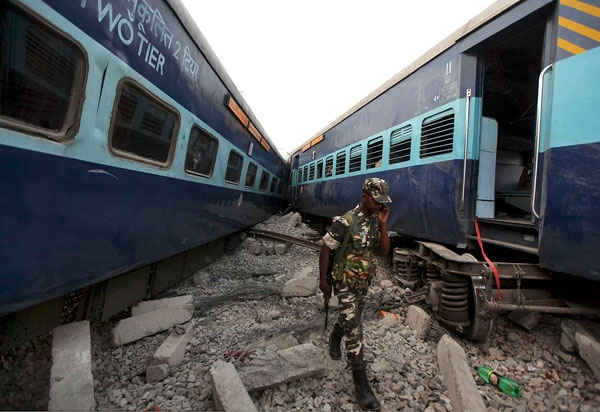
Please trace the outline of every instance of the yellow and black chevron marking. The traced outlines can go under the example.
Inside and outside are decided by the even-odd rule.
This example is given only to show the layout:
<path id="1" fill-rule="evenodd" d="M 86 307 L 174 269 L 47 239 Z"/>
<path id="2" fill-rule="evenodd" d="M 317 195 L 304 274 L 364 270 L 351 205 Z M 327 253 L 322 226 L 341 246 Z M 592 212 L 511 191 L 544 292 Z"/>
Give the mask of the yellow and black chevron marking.
<path id="1" fill-rule="evenodd" d="M 558 52 L 557 60 L 574 55 L 579 54 L 596 47 L 600 46 L 600 0 L 560 0 L 560 6 L 558 22 L 558 36 L 557 40 Z"/>

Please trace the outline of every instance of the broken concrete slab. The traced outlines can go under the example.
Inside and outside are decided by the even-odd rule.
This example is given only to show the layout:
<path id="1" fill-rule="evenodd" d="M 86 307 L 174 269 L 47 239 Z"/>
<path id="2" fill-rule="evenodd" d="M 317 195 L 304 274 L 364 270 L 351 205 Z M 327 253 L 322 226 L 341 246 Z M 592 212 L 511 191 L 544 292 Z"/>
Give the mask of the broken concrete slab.
<path id="1" fill-rule="evenodd" d="M 285 243 L 277 243 L 274 247 L 275 253 L 279 256 L 285 254 L 289 249 L 289 244 Z"/>
<path id="2" fill-rule="evenodd" d="M 318 286 L 318 279 L 315 277 L 304 277 L 302 278 L 295 278 L 288 281 L 284 284 L 281 290 L 280 295 L 283 297 L 305 297 L 310 296 L 315 294 Z"/>
<path id="3" fill-rule="evenodd" d="M 50 386 L 48 406 L 48 411 L 94 411 L 96 406 L 94 394 L 91 358 L 91 346 L 90 327 L 88 321 L 81 321 L 60 326 L 54 329 L 52 353 L 53 362 L 51 370 Z"/>
<path id="4" fill-rule="evenodd" d="M 275 247 L 273 243 L 271 242 L 266 242 L 265 245 L 265 253 L 270 256 L 273 255 L 275 255 Z"/>
<path id="5" fill-rule="evenodd" d="M 131 307 L 131 316 L 137 316 L 142 314 L 164 309 L 171 307 L 183 307 L 187 305 L 193 305 L 193 295 L 183 295 L 179 296 L 170 298 L 142 301 L 136 304 Z"/>
<path id="6" fill-rule="evenodd" d="M 210 374 L 212 382 L 212 387 L 213 399 L 216 410 L 227 411 L 255 411 L 257 410 L 241 380 L 234 366 L 230 363 L 218 360 L 210 367 Z"/>
<path id="7" fill-rule="evenodd" d="M 600 327 L 599 323 L 583 320 L 566 319 L 561 322 L 561 329 L 562 333 L 561 338 L 561 344 L 566 351 L 573 352 L 577 351 L 577 345 L 575 339 L 575 334 L 579 333 L 583 334 L 596 341 L 600 341 Z"/>
<path id="8" fill-rule="evenodd" d="M 539 312 L 531 311 L 513 311 L 508 314 L 507 318 L 513 322 L 529 331 L 531 331 L 539 322 L 542 317 Z"/>
<path id="9" fill-rule="evenodd" d="M 423 339 L 432 323 L 432 320 L 428 313 L 420 307 L 415 305 L 409 305 L 407 313 L 407 322 L 410 328 L 416 333 L 419 338 Z"/>
<path id="10" fill-rule="evenodd" d="M 295 227 L 299 224 L 301 223 L 302 219 L 300 213 L 295 212 L 291 212 L 282 219 L 283 223 L 288 225 L 290 227 Z"/>
<path id="11" fill-rule="evenodd" d="M 256 255 L 262 255 L 265 249 L 263 245 L 260 241 L 255 241 L 257 242 L 253 242 L 248 245 L 248 251 L 253 254 Z"/>
<path id="12" fill-rule="evenodd" d="M 459 411 L 485 411 L 486 407 L 478 390 L 476 384 L 469 368 L 464 349 L 448 335 L 444 335 L 440 340 L 437 347 L 438 365 L 443 376 L 448 389 L 448 393 L 453 409 Z"/>
<path id="13" fill-rule="evenodd" d="M 316 272 L 314 267 L 310 266 L 306 266 L 294 272 L 293 277 L 295 279 L 307 278 L 308 277 L 313 278 L 317 276 L 317 272 Z"/>
<path id="14" fill-rule="evenodd" d="M 589 336 L 585 334 L 577 332 L 575 335 L 575 340 L 577 344 L 579 353 L 582 359 L 589 365 L 595 376 L 598 381 L 600 381 L 600 343 Z"/>
<path id="15" fill-rule="evenodd" d="M 185 354 L 185 350 L 193 334 L 193 326 L 189 323 L 185 325 L 177 326 L 173 332 L 161 345 L 154 354 L 152 364 L 156 365 L 165 363 L 171 367 L 181 363 Z M 181 334 L 178 328 L 181 328 Z"/>
<path id="16" fill-rule="evenodd" d="M 241 379 L 248 391 L 260 390 L 276 386 L 281 384 L 324 373 L 326 371 L 325 362 L 325 358 L 321 349 L 313 344 L 307 343 L 275 352 L 273 351 L 265 351 L 239 367 L 239 375 Z"/>
<path id="17" fill-rule="evenodd" d="M 155 383 L 161 381 L 170 375 L 170 366 L 164 363 L 162 364 L 150 365 L 146 371 L 146 383 Z"/>
<path id="18" fill-rule="evenodd" d="M 297 340 L 290 331 L 286 333 L 282 333 L 278 335 L 272 336 L 272 337 L 258 342 L 251 345 L 251 349 L 260 348 L 274 347 L 278 351 L 289 348 L 295 346 L 299 344 L 298 340 Z"/>
<path id="19" fill-rule="evenodd" d="M 126 344 L 168 329 L 176 325 L 187 322 L 192 318 L 194 309 L 190 304 L 183 307 L 173 307 L 146 313 L 121 320 L 117 324 L 112 331 L 112 341 L 115 346 Z"/>

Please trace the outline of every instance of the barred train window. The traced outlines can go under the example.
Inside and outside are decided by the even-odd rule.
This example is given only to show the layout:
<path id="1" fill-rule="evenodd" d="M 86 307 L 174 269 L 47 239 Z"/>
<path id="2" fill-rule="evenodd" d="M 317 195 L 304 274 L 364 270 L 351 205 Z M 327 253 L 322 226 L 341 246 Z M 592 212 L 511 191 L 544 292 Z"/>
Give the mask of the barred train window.
<path id="1" fill-rule="evenodd" d="M 382 137 L 378 137 L 368 142 L 367 147 L 366 168 L 368 169 L 382 166 L 383 141 Z"/>
<path id="2" fill-rule="evenodd" d="M 360 171 L 361 167 L 362 155 L 362 149 L 361 145 L 358 145 L 351 148 L 350 151 L 349 172 L 352 173 L 350 172 Z"/>
<path id="3" fill-rule="evenodd" d="M 249 188 L 253 188 L 255 183 L 257 172 L 257 165 L 253 163 L 249 163 L 246 176 L 245 185 L 245 186 Z"/>
<path id="4" fill-rule="evenodd" d="M 346 154 L 345 152 L 341 152 L 336 155 L 336 175 L 340 175 L 345 173 L 346 163 Z"/>
<path id="5" fill-rule="evenodd" d="M 231 150 L 228 161 L 226 170 L 225 181 L 232 184 L 238 184 L 240 180 L 241 173 L 243 165 L 243 157 L 235 151 Z"/>
<path id="6" fill-rule="evenodd" d="M 271 181 L 271 183 L 269 191 L 271 192 L 275 192 L 277 181 L 275 177 L 273 177 Z"/>
<path id="7" fill-rule="evenodd" d="M 311 165 L 310 163 L 309 176 L 309 180 L 311 180 L 311 181 L 315 179 L 315 165 L 313 162 Z"/>
<path id="8" fill-rule="evenodd" d="M 123 81 L 118 87 L 116 110 L 113 116 L 110 139 L 109 143 L 111 148 L 121 156 L 142 160 L 161 165 L 167 165 L 174 150 L 177 127 L 177 112 L 163 103 L 158 98 L 129 81 Z"/>
<path id="9" fill-rule="evenodd" d="M 409 161 L 411 152 L 412 126 L 408 125 L 392 132 L 390 142 L 390 152 L 389 163 L 394 164 Z"/>
<path id="10" fill-rule="evenodd" d="M 453 149 L 454 121 L 454 113 L 447 113 L 447 112 L 424 120 L 422 126 L 420 153 L 420 157 L 423 158 L 446 153 L 451 153 Z"/>
<path id="11" fill-rule="evenodd" d="M 264 191 L 266 191 L 268 185 L 269 177 L 268 173 L 264 171 L 263 171 L 261 175 L 261 179 L 259 185 L 259 190 Z"/>
<path id="12" fill-rule="evenodd" d="M 206 131 L 195 126 L 191 129 L 186 156 L 185 169 L 188 173 L 195 174 L 205 177 L 210 177 L 213 172 L 218 146 L 218 140 L 212 136 Z"/>
<path id="13" fill-rule="evenodd" d="M 331 177 L 333 172 L 333 156 L 329 156 L 331 157 L 326 158 L 325 163 L 325 177 Z"/>
<path id="14" fill-rule="evenodd" d="M 321 179 L 323 176 L 323 162 L 322 160 L 317 163 L 317 174 L 316 178 L 319 179 Z"/>
<path id="15" fill-rule="evenodd" d="M 59 141 L 73 138 L 78 129 L 81 106 L 83 102 L 87 67 L 86 56 L 75 42 L 47 25 L 5 1 L 0 1 L 0 124 L 10 128 L 29 132 Z"/>

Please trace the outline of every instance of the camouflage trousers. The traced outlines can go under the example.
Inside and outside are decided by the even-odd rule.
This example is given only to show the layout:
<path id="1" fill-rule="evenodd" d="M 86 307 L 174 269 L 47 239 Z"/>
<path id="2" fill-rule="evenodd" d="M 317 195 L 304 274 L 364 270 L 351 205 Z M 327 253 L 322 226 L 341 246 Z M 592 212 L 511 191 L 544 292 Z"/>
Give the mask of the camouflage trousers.
<path id="1" fill-rule="evenodd" d="M 338 318 L 333 330 L 337 334 L 343 334 L 346 338 L 346 347 L 349 361 L 355 363 L 363 361 L 363 334 L 361 318 L 364 305 L 364 298 L 366 295 L 366 290 L 358 291 L 349 287 L 341 282 L 337 283 L 336 288 L 339 305 Z"/>

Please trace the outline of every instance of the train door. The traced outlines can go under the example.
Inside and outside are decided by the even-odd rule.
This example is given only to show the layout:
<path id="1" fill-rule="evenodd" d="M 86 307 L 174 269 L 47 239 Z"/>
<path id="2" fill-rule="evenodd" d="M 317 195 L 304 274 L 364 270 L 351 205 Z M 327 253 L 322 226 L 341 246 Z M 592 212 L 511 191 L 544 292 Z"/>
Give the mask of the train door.
<path id="1" fill-rule="evenodd" d="M 298 182 L 298 175 L 299 157 L 299 153 L 292 158 L 291 179 L 291 203 L 295 205 L 297 200 Z"/>
<path id="2" fill-rule="evenodd" d="M 546 59 L 544 48 L 549 10 L 539 11 L 534 15 L 529 15 L 502 30 L 479 44 L 478 55 L 481 76 L 482 98 L 482 118 L 480 132 L 480 147 L 477 200 L 475 213 L 485 238 L 490 242 L 510 246 L 528 252 L 537 253 L 537 221 L 532 210 L 534 175 L 533 171 L 536 167 L 536 117 L 538 94 L 538 80 Z M 537 182 L 539 188 L 543 172 L 538 169 Z"/>

